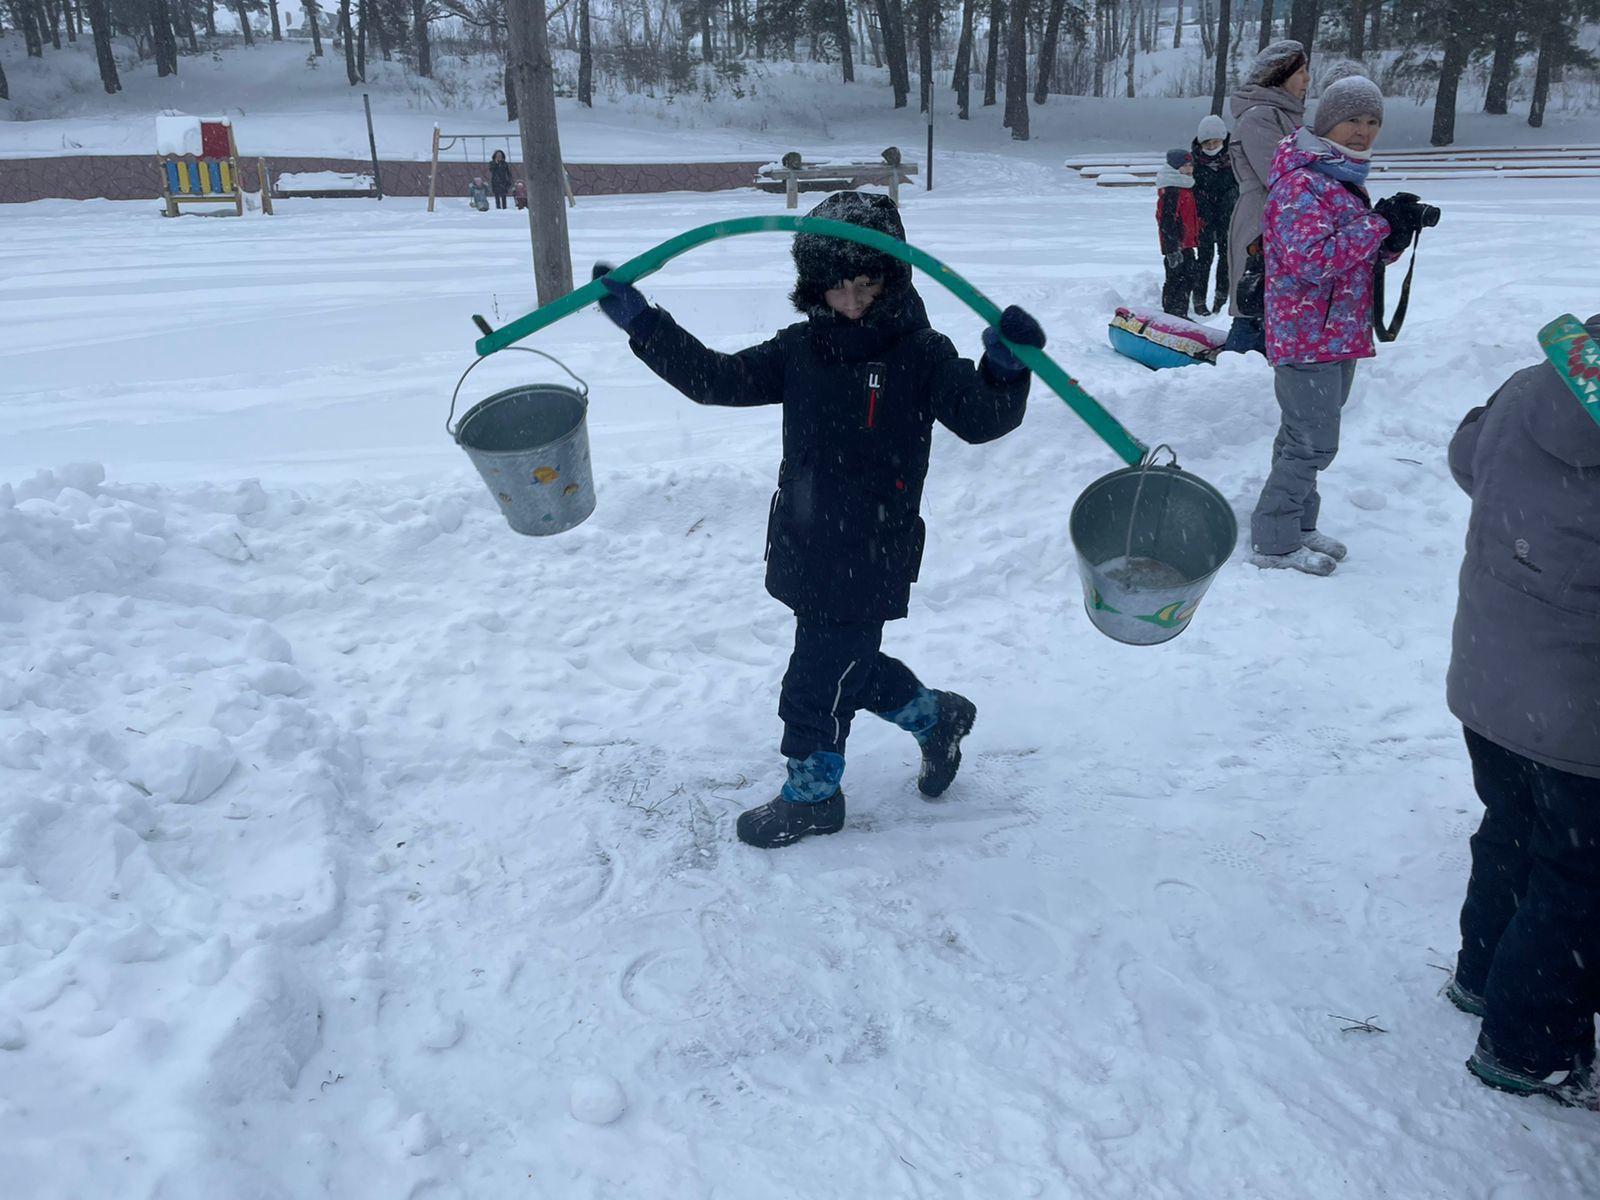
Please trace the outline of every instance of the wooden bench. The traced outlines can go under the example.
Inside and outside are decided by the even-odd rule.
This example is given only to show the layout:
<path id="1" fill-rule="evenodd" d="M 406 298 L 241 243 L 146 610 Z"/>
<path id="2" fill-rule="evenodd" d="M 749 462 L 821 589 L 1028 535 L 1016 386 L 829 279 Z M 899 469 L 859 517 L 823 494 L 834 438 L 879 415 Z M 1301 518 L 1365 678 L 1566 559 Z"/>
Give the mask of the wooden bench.
<path id="1" fill-rule="evenodd" d="M 917 172 L 917 164 L 900 162 L 898 152 L 892 148 L 894 161 L 865 162 L 861 161 L 802 161 L 797 153 L 786 154 L 781 163 L 761 168 L 755 182 L 757 189 L 773 193 L 782 190 L 786 197 L 786 208 L 797 208 L 799 191 L 828 191 L 849 190 L 865 185 L 887 186 L 891 199 L 898 205 L 900 184 L 910 181 Z"/>

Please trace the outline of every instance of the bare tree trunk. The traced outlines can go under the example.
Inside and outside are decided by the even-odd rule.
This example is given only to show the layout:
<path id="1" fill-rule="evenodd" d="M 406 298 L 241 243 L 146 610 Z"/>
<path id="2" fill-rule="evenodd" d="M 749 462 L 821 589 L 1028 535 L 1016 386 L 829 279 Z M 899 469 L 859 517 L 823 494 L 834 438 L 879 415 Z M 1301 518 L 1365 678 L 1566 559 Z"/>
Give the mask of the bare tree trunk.
<path id="1" fill-rule="evenodd" d="M 427 9 L 428 0 L 412 0 L 412 14 L 413 36 L 416 49 L 418 75 L 425 78 L 432 76 L 431 47 Z"/>
<path id="2" fill-rule="evenodd" d="M 1184 0 L 1177 0 L 1176 11 L 1174 22 L 1174 29 L 1173 48 L 1179 48 L 1182 44 L 1182 33 L 1184 14 Z"/>
<path id="3" fill-rule="evenodd" d="M 1262 3 L 1258 25 L 1258 51 L 1265 48 L 1272 39 L 1272 32 L 1274 5 L 1274 0 L 1262 0 Z"/>
<path id="4" fill-rule="evenodd" d="M 42 28 L 47 29 L 49 33 L 53 49 L 59 51 L 61 48 L 59 8 L 48 0 L 37 0 Z"/>
<path id="5" fill-rule="evenodd" d="M 1293 0 L 1290 17 L 1289 37 L 1301 43 L 1309 60 L 1312 54 L 1319 16 L 1320 0 Z"/>
<path id="6" fill-rule="evenodd" d="M 1493 61 L 1485 99 L 1484 112 L 1495 115 L 1507 115 L 1509 90 L 1516 57 L 1516 41 L 1518 33 L 1518 13 L 1513 9 L 1504 13 L 1496 30 Z"/>
<path id="7" fill-rule="evenodd" d="M 974 38 L 974 9 L 976 0 L 963 0 L 961 29 L 954 68 L 952 84 L 957 97 L 959 119 L 966 120 L 970 117 L 971 66 Z"/>
<path id="8" fill-rule="evenodd" d="M 216 0 L 206 0 L 206 8 L 205 21 L 208 37 L 215 37 L 217 32 L 216 28 L 215 19 Z"/>
<path id="9" fill-rule="evenodd" d="M 85 0 L 89 8 L 96 56 L 103 87 L 107 94 L 116 94 L 121 88 L 111 40 L 111 20 L 109 12 L 109 0 Z"/>
<path id="10" fill-rule="evenodd" d="M 1061 23 L 1065 8 L 1065 0 L 1052 0 L 1047 19 L 1043 39 L 1039 48 L 1035 87 L 1033 97 L 1035 104 L 1042 104 L 1046 102 L 1050 80 L 1054 71 Z"/>
<path id="11" fill-rule="evenodd" d="M 69 44 L 76 44 L 78 33 L 72 0 L 63 0 L 63 13 L 65 30 Z"/>
<path id="12" fill-rule="evenodd" d="M 1382 32 L 1382 17 L 1383 5 L 1381 0 L 1374 0 L 1371 9 L 1371 17 L 1370 36 L 1368 40 L 1368 50 L 1375 53 L 1382 48 L 1381 36 Z"/>
<path id="13" fill-rule="evenodd" d="M 918 0 L 917 6 L 919 69 L 919 111 L 925 113 L 931 110 L 933 86 L 933 62 L 932 43 L 934 15 L 939 0 Z"/>
<path id="14" fill-rule="evenodd" d="M 243 0 L 235 0 L 235 9 L 239 19 L 244 40 L 246 46 L 252 46 L 254 42 L 253 34 L 249 23 L 249 16 Z"/>
<path id="15" fill-rule="evenodd" d="M 1136 97 L 1135 80 L 1136 49 L 1135 42 L 1135 27 L 1139 10 L 1136 5 L 1130 12 L 1130 21 L 1127 35 L 1126 54 L 1126 97 L 1131 99 Z"/>
<path id="16" fill-rule="evenodd" d="M 281 28 L 278 4 L 278 0 L 269 0 L 269 6 L 272 40 L 280 42 L 283 40 Z"/>
<path id="17" fill-rule="evenodd" d="M 1350 12 L 1347 24 L 1348 30 L 1348 57 L 1356 61 L 1362 61 L 1365 53 L 1365 26 L 1366 0 L 1350 0 Z"/>
<path id="18" fill-rule="evenodd" d="M 985 84 L 983 106 L 994 106 L 997 101 L 997 85 L 999 38 L 1004 25 L 1004 13 L 1003 0 L 990 0 L 990 6 L 987 38 Z"/>
<path id="19" fill-rule="evenodd" d="M 1227 91 L 1228 53 L 1230 45 L 1232 0 L 1220 0 L 1216 39 L 1216 51 L 1212 94 L 1211 113 L 1222 116 Z"/>
<path id="20" fill-rule="evenodd" d="M 177 50 L 176 41 L 172 28 L 171 15 L 167 0 L 149 0 L 147 11 L 151 32 L 152 46 L 156 62 L 158 77 L 162 78 L 177 73 Z"/>
<path id="21" fill-rule="evenodd" d="M 320 25 L 318 13 L 319 5 L 318 0 L 306 0 L 304 10 L 311 29 L 313 44 L 313 57 L 323 57 L 324 53 L 320 32 Z"/>
<path id="22" fill-rule="evenodd" d="M 1434 110 L 1430 142 L 1435 146 L 1446 146 L 1453 143 L 1459 82 L 1467 62 L 1470 48 L 1468 34 L 1461 28 L 1462 16 L 1460 5 L 1452 5 L 1446 20 L 1447 37 Z"/>
<path id="23" fill-rule="evenodd" d="M 528 187 L 528 209 L 537 300 L 542 307 L 572 290 L 573 281 L 565 195 L 565 172 L 559 140 L 552 65 L 548 48 L 544 0 L 506 0 L 510 74 L 514 75 L 521 114 L 520 125 L 524 169 Z"/>
<path id="24" fill-rule="evenodd" d="M 577 87 L 577 98 L 580 103 L 589 107 L 593 107 L 592 90 L 593 65 L 590 0 L 580 0 L 578 14 L 579 63 Z"/>
<path id="25" fill-rule="evenodd" d="M 3 66 L 0 62 L 0 100 L 9 100 L 9 94 L 8 85 Z"/>
<path id="26" fill-rule="evenodd" d="M 1027 26 L 1028 0 L 1012 0 L 1010 19 L 1010 34 L 1007 43 L 1005 126 L 1010 129 L 1013 140 L 1030 140 L 1027 76 Z"/>
<path id="27" fill-rule="evenodd" d="M 1563 19 L 1556 4 L 1551 3 L 1545 14 L 1528 119 L 1529 126 L 1537 129 L 1543 125 L 1551 82 L 1559 62 L 1563 30 L 1562 23 Z"/>
<path id="28" fill-rule="evenodd" d="M 903 15 L 901 0 L 875 0 L 894 97 L 894 108 L 906 106 L 909 93 L 909 72 Z"/>
<path id="29" fill-rule="evenodd" d="M 702 61 L 707 64 L 712 63 L 714 58 L 713 35 L 711 20 L 710 0 L 699 0 L 699 14 L 702 52 Z"/>
<path id="30" fill-rule="evenodd" d="M 356 62 L 357 72 L 361 80 L 365 82 L 366 55 L 370 20 L 371 0 L 356 0 L 354 14 L 357 19 L 359 27 L 356 33 Z"/>
<path id="31" fill-rule="evenodd" d="M 360 81 L 355 54 L 355 41 L 351 24 L 351 12 L 352 0 L 340 0 L 338 20 L 340 37 L 342 41 L 349 85 L 353 87 L 358 85 Z"/>
<path id="32" fill-rule="evenodd" d="M 842 82 L 849 83 L 855 81 L 851 41 L 851 24 L 847 0 L 835 0 L 835 15 L 836 35 L 841 58 Z"/>

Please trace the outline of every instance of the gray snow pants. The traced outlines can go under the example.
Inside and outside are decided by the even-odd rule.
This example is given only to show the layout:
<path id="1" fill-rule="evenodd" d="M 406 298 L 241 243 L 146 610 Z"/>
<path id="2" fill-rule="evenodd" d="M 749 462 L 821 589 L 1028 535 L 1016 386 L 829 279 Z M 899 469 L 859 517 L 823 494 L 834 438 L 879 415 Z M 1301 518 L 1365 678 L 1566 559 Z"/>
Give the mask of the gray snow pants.
<path id="1" fill-rule="evenodd" d="M 1281 411 L 1281 424 L 1273 446 L 1272 466 L 1251 519 L 1251 541 L 1254 551 L 1266 554 L 1288 554 L 1302 545 L 1302 533 L 1316 529 L 1320 505 L 1316 475 L 1333 461 L 1338 449 L 1341 414 L 1350 393 L 1357 365 L 1355 359 L 1328 363 L 1280 365 L 1274 368 L 1276 397 Z"/>

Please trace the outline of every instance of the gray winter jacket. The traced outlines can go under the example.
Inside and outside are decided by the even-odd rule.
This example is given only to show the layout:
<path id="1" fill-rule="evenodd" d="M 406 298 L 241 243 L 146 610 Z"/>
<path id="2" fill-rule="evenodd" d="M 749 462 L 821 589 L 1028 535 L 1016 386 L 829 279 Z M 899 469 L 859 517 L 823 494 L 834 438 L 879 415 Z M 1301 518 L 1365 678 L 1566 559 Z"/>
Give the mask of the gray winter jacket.
<path id="1" fill-rule="evenodd" d="M 1551 365 L 1543 364 L 1517 372 L 1482 406 L 1467 414 L 1449 446 L 1449 463 L 1456 480 L 1473 498 L 1447 684 L 1449 708 L 1469 729 L 1518 754 L 1569 773 L 1600 778 L 1600 429 Z M 1591 335 L 1600 336 L 1599 314 L 1586 322 Z"/>
<path id="2" fill-rule="evenodd" d="M 1282 88 L 1251 84 L 1240 88 L 1231 98 L 1231 109 L 1236 121 L 1232 133 L 1232 165 L 1240 187 L 1229 230 L 1229 279 L 1236 282 L 1242 277 L 1248 244 L 1261 235 L 1271 167 L 1278 144 L 1303 122 L 1305 103 Z M 1238 314 L 1230 295 L 1230 312 Z"/>

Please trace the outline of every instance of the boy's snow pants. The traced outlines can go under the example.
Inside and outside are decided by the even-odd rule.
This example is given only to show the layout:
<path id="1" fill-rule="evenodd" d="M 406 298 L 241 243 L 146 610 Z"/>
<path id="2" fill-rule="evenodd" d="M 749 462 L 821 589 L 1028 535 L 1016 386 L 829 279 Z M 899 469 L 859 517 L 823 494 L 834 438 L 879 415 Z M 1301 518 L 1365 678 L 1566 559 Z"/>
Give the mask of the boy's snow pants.
<path id="1" fill-rule="evenodd" d="M 1462 944 L 1455 975 L 1462 986 L 1484 997 L 1488 1009 L 1482 1032 L 1499 1061 L 1538 1076 L 1569 1067 L 1573 1054 L 1594 1044 L 1593 1014 L 1600 1006 L 1600 780 L 1561 771 L 1520 755 L 1468 729 L 1465 733 L 1476 789 L 1486 811 L 1479 829 L 1471 839 L 1472 873 L 1460 917 Z"/>
<path id="2" fill-rule="evenodd" d="M 1273 446 L 1272 465 L 1251 520 L 1251 545 L 1260 554 L 1288 554 L 1302 545 L 1302 533 L 1316 530 L 1320 504 L 1316 475 L 1334 460 L 1338 449 L 1341 415 L 1354 381 L 1356 361 L 1346 360 L 1340 362 L 1280 365 L 1274 368 L 1275 390 L 1281 413 L 1280 427 Z"/>
<path id="3" fill-rule="evenodd" d="M 1229 296 L 1227 223 L 1213 224 L 1202 222 L 1199 238 L 1198 258 L 1192 282 L 1194 299 L 1197 307 L 1208 304 L 1207 289 L 1214 254 L 1217 262 L 1215 293 L 1225 303 Z M 1214 311 L 1221 312 L 1223 304 L 1212 306 Z"/>
<path id="4" fill-rule="evenodd" d="M 890 712 L 911 702 L 921 686 L 915 675 L 902 663 L 880 652 L 883 622 L 842 622 L 797 615 L 794 649 L 782 685 L 778 712 L 784 725 L 781 752 L 787 757 L 802 759 L 819 750 L 843 755 L 854 713 L 864 709 L 876 713 Z"/>
<path id="5" fill-rule="evenodd" d="M 1191 294 L 1200 285 L 1196 280 L 1197 267 L 1194 249 L 1180 250 L 1181 256 L 1177 266 L 1168 266 L 1163 262 L 1165 276 L 1162 291 L 1162 308 L 1165 313 L 1188 319 Z"/>

